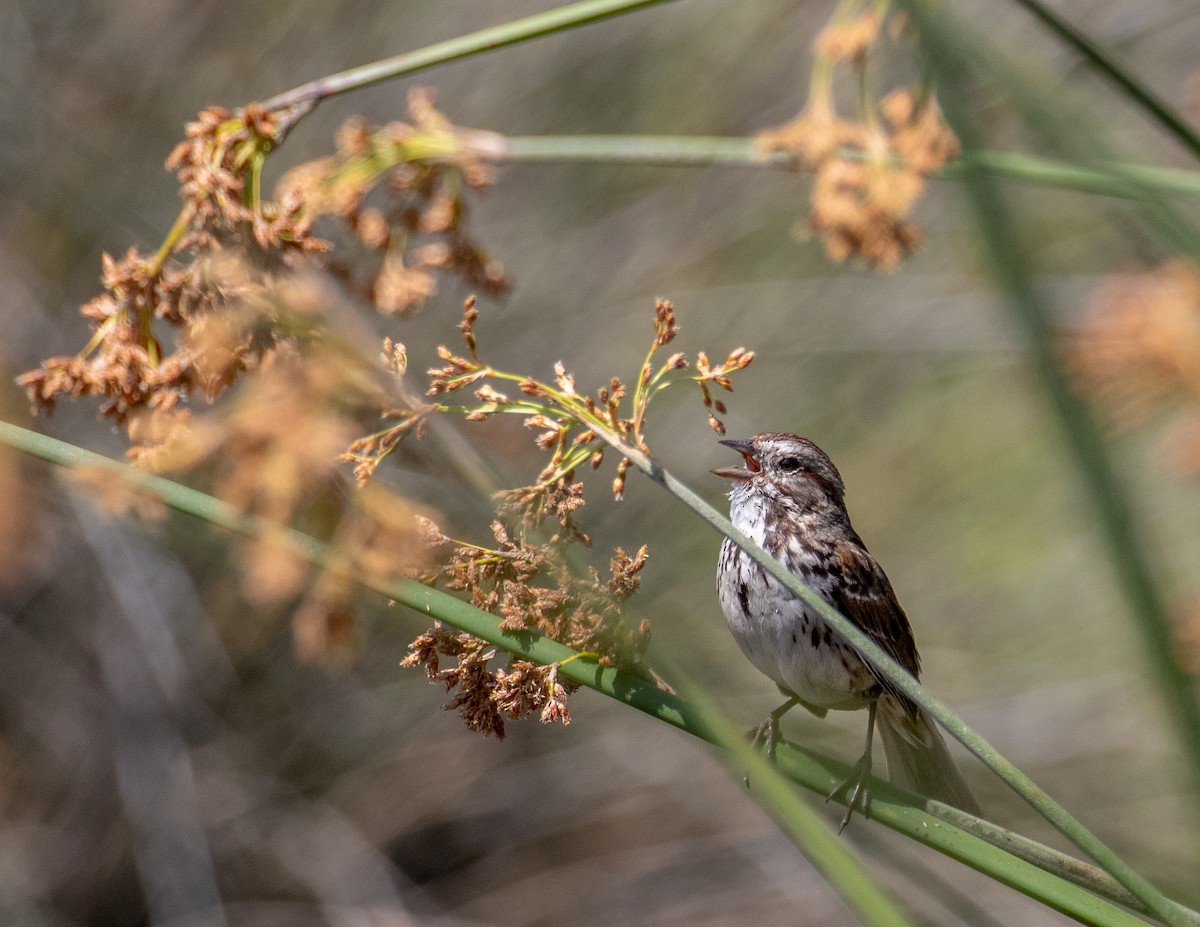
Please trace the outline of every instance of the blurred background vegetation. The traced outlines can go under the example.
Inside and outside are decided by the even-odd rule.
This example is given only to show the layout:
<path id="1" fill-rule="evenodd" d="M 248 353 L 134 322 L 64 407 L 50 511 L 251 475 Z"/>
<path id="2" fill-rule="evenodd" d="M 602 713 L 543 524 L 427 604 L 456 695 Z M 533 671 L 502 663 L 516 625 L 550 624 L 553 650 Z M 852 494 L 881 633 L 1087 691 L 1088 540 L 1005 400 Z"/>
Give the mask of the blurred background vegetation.
<path id="1" fill-rule="evenodd" d="M 242 552 L 218 531 L 178 515 L 148 525 L 109 517 L 85 486 L 2 450 L 4 547 L 0 591 L 0 910 L 6 923 L 35 925 L 264 924 L 853 923 L 849 913 L 704 745 L 586 690 L 573 697 L 571 727 L 513 723 L 504 743 L 467 732 L 422 673 L 397 666 L 424 619 L 364 598 L 351 664 L 331 669 L 296 659 L 288 604 L 247 601 L 235 571 Z M 842 469 L 855 526 L 887 570 L 917 630 L 927 685 L 1142 872 L 1185 903 L 1198 904 L 1196 818 L 1179 746 L 1098 537 L 1095 517 L 1016 329 L 992 283 L 960 185 L 934 180 L 916 210 L 927 241 L 891 276 L 828 260 L 818 240 L 792 235 L 806 208 L 807 176 L 772 169 L 515 163 L 499 167 L 495 186 L 471 203 L 474 234 L 513 277 L 511 295 L 482 302 L 478 333 L 492 362 L 545 377 L 560 358 L 587 386 L 637 372 L 656 295 L 676 303 L 682 350 L 721 353 L 742 343 L 759 354 L 730 399 L 729 434 L 792 430 L 818 441 Z M 17 2 L 0 10 L 0 275 L 6 420 L 29 425 L 27 403 L 11 378 L 49 356 L 75 353 L 90 333 L 77 308 L 97 292 L 101 253 L 157 247 L 180 209 L 174 180 L 161 163 L 199 108 L 265 98 L 313 78 L 547 8 L 530 2 L 300 0 L 285 6 L 203 2 Z M 746 136 L 789 119 L 804 105 L 813 41 L 833 4 L 688 0 L 471 59 L 324 103 L 268 162 L 269 185 L 289 167 L 331 153 L 335 128 L 355 112 L 378 124 L 404 117 L 406 88 L 427 84 L 455 123 L 514 135 L 615 133 Z M 633 473 L 623 503 L 606 500 L 601 480 L 583 517 L 598 552 L 649 544 L 651 559 L 633 608 L 653 623 L 653 647 L 696 675 L 734 717 L 756 722 L 777 696 L 732 644 L 712 591 L 719 535 L 698 529 L 670 499 Z M 1166 258 L 1115 199 L 1006 183 L 1038 284 L 1064 330 L 1078 326 L 1104 277 Z M 1106 130 L 1106 142 L 1140 163 L 1190 168 L 1188 156 L 1016 5 L 971 3 L 959 12 L 1022 65 L 1027 80 Z M 923 922 L 1056 924 L 1065 918 L 862 820 L 846 833 Z M 1170 465 L 1155 426 L 1113 437 L 1118 461 L 1144 523 L 1149 557 L 1180 616 L 1196 613 L 1200 504 L 1194 480 Z M 1063 6 L 1186 116 L 1200 108 L 1194 4 L 1087 2 Z M 707 469 L 729 462 L 687 390 L 666 393 L 651 412 L 650 442 L 665 465 L 721 508 L 724 486 Z M 408 443 L 380 477 L 418 497 L 461 537 L 488 540 L 486 505 L 444 474 L 435 448 Z M 414 371 L 433 365 L 437 343 L 454 344 L 465 288 L 448 280 L 415 318 L 371 323 L 406 344 Z M 529 483 L 542 458 L 515 421 L 455 425 L 507 486 Z M 128 443 L 88 402 L 66 403 L 36 428 L 118 458 Z M 848 760 L 858 754 L 863 716 L 788 717 L 789 737 Z M 990 819 L 1060 846 L 1044 823 L 963 756 Z M 1037 151 L 1018 109 L 1001 93 L 972 101 L 994 148 Z M 956 884 L 965 912 L 923 889 L 935 876 Z"/>

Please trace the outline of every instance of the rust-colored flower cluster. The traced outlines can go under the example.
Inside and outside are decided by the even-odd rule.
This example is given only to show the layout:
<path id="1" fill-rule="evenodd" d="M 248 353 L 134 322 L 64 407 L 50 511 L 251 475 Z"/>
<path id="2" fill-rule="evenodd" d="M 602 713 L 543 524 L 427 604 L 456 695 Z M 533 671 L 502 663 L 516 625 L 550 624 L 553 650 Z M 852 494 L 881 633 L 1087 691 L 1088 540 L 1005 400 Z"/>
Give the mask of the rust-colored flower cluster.
<path id="1" fill-rule="evenodd" d="M 759 134 L 756 141 L 762 153 L 787 152 L 815 172 L 808 225 L 823 240 L 828 257 L 838 262 L 856 254 L 870 265 L 889 272 L 921 242 L 921 230 L 909 216 L 928 175 L 958 153 L 958 142 L 945 124 L 934 97 L 927 90 L 895 89 L 877 100 L 858 93 L 860 110 L 855 120 L 839 117 L 834 104 L 834 80 L 838 65 L 846 63 L 862 86 L 866 84 L 870 52 L 878 47 L 885 25 L 898 32 L 904 17 L 895 14 L 886 20 L 886 4 L 873 4 L 867 11 L 847 12 L 862 5 L 844 2 L 814 44 L 815 63 L 808 104 L 794 120 Z"/>
<path id="2" fill-rule="evenodd" d="M 182 220 L 187 230 L 173 245 L 172 250 L 202 252 L 223 247 L 245 249 L 256 246 L 265 261 L 286 260 L 295 253 L 323 253 L 329 249 L 328 243 L 311 235 L 311 217 L 306 215 L 303 202 L 294 196 L 271 200 L 262 196 L 261 177 L 265 160 L 274 147 L 279 132 L 274 114 L 252 103 L 237 113 L 218 107 L 206 108 L 186 129 L 186 138 L 167 156 L 166 167 L 176 172 L 185 206 Z"/>
<path id="3" fill-rule="evenodd" d="M 467 232 L 464 188 L 479 191 L 490 185 L 493 176 L 487 160 L 504 152 L 505 140 L 497 134 L 458 128 L 434 108 L 431 94 L 418 88 L 409 94 L 410 123 L 396 122 L 374 129 L 357 116 L 343 125 L 337 137 L 338 155 L 306 164 L 288 173 L 280 183 L 280 200 L 303 204 L 301 210 L 308 219 L 324 215 L 339 217 L 358 243 L 375 257 L 365 275 L 347 258 L 332 262 L 333 270 L 382 313 L 404 315 L 416 309 L 436 291 L 435 270 L 455 274 L 471 287 L 495 296 L 507 291 L 508 281 L 500 264 L 486 254 Z M 377 205 L 368 195 L 377 190 L 384 194 Z"/>
<path id="4" fill-rule="evenodd" d="M 260 531 L 244 544 L 236 561 L 242 573 L 244 595 L 256 604 L 295 603 L 293 622 L 295 644 L 302 658 L 342 663 L 353 654 L 355 641 L 353 590 L 347 578 L 350 574 L 380 582 L 431 570 L 432 553 L 421 532 L 422 507 L 374 483 L 350 493 L 338 457 L 360 427 L 359 420 L 381 407 L 383 381 L 304 309 L 304 302 L 329 298 L 329 291 L 313 280 L 295 281 L 275 293 L 276 315 L 291 337 L 266 351 L 253 372 L 215 410 L 202 414 L 167 409 L 140 413 L 130 421 L 132 462 L 149 470 L 188 474 L 241 513 L 258 519 Z M 314 571 L 298 552 L 291 532 L 295 528 L 326 541 L 335 558 L 328 570 Z M 205 357 L 219 356 L 221 345 L 206 345 Z M 244 325 L 253 329 L 255 316 L 249 307 Z M 316 326 L 306 337 L 303 328 Z"/>
<path id="5" fill-rule="evenodd" d="M 645 626 L 626 630 L 620 621 L 619 606 L 637 590 L 640 573 L 649 558 L 644 545 L 633 558 L 619 547 L 610 561 L 610 578 L 605 582 L 594 569 L 585 580 L 571 575 L 562 545 L 535 545 L 495 520 L 492 525 L 495 547 L 457 544 L 440 575 L 448 589 L 470 592 L 472 605 L 502 616 L 501 628 L 509 631 L 533 629 L 578 650 L 599 652 L 601 663 L 631 664 L 644 648 Z"/>
<path id="6" fill-rule="evenodd" d="M 751 363 L 754 354 L 739 347 L 716 365 L 700 352 L 694 373 L 672 376 L 690 365 L 681 352 L 656 363 L 655 355 L 679 333 L 672 304 L 664 299 L 656 301 L 653 337 L 632 391 L 615 377 L 593 395 L 582 394 L 562 363 L 556 364 L 550 382 L 496 369 L 481 360 L 475 330 L 479 309 L 468 299 L 460 329 L 466 348 L 465 357 L 439 347 L 442 366 L 429 371 L 434 408 L 481 422 L 501 413 L 517 413 L 536 434 L 535 444 L 551 456 L 533 484 L 499 493 L 501 517 L 492 524 L 493 542 L 486 546 L 450 540 L 432 523 L 425 525 L 430 544 L 451 548 L 449 560 L 427 579 L 470 594 L 473 605 L 501 616 L 503 630 L 536 630 L 607 665 L 633 666 L 649 641 L 646 623 L 628 624 L 620 607 L 636 591 L 648 554 L 644 546 L 634 556 L 618 548 L 610 561 L 607 579 L 591 568 L 584 577 L 571 571 L 566 552 L 574 541 L 590 542 L 575 517 L 585 503 L 584 484 L 574 478 L 578 467 L 601 467 L 606 447 L 646 452 L 646 416 L 652 397 L 680 378 L 698 383 L 711 426 L 721 433 L 724 404 L 713 396 L 713 388 L 732 390 L 731 375 Z M 503 737 L 504 721 L 538 710 L 543 720 L 568 720 L 564 690 L 553 667 L 539 668 L 520 660 L 511 661 L 507 670 L 489 669 L 496 652 L 482 641 L 435 627 L 415 641 L 405 665 L 425 664 L 429 675 L 457 693 L 447 707 L 458 709 L 471 728 Z M 619 500 L 631 461 L 622 453 L 611 489 Z M 451 407 L 442 400 L 468 390 L 477 402 Z M 403 352 L 389 342 L 384 352 L 397 359 L 392 368 L 404 372 Z M 452 670 L 441 669 L 439 657 L 454 657 L 458 662 Z M 506 384 L 514 389 L 512 397 L 498 388 Z M 373 435 L 369 447 L 380 445 Z"/>
<path id="7" fill-rule="evenodd" d="M 224 385 L 197 376 L 194 336 L 207 319 L 238 308 L 246 293 L 265 286 L 264 267 L 271 263 L 295 263 L 298 256 L 325 251 L 326 243 L 310 235 L 310 224 L 294 207 L 263 201 L 257 188 L 263 162 L 273 145 L 275 126 L 270 114 L 252 105 L 237 114 L 215 107 L 204 110 L 187 128 L 187 137 L 171 154 L 166 164 L 178 173 L 184 208 L 157 254 L 146 256 L 131 248 L 121 260 L 104 254 L 102 280 L 105 292 L 82 307 L 82 314 L 93 321 L 93 336 L 78 355 L 50 358 L 19 378 L 37 411 L 51 412 L 58 398 L 91 395 L 101 399 L 101 413 L 121 424 L 142 410 L 171 410 L 198 387 L 211 396 Z M 168 353 L 156 328 L 161 322 L 179 330 L 176 348 Z M 244 366 L 269 343 L 261 340 L 247 344 L 237 366 Z M 236 264 L 236 280 L 227 272 Z"/>
<path id="8" fill-rule="evenodd" d="M 1200 473 L 1200 268 L 1182 259 L 1145 272 L 1110 277 L 1095 293 L 1085 323 L 1073 339 L 1067 356 L 1076 381 L 1125 428 L 1144 423 L 1168 407 L 1176 413 L 1164 442 L 1170 460 L 1181 472 Z"/>
<path id="9" fill-rule="evenodd" d="M 430 370 L 431 386 L 427 395 L 437 397 L 471 388 L 478 404 L 455 408 L 472 421 L 483 421 L 499 413 L 516 413 L 525 416 L 525 426 L 537 432 L 536 444 L 552 456 L 533 485 L 506 492 L 504 501 L 520 511 L 528 525 L 539 526 L 553 516 L 565 530 L 587 540 L 573 522 L 572 513 L 583 505 L 582 485 L 575 482 L 576 469 L 585 465 L 594 470 L 602 465 L 606 448 L 615 442 L 642 451 L 648 450 L 645 439 L 646 416 L 652 397 L 675 381 L 670 374 L 690 367 L 686 356 L 678 351 L 656 365 L 655 354 L 674 339 L 678 331 L 671 302 L 659 299 L 655 305 L 654 336 L 631 393 L 616 376 L 593 396 L 580 393 L 561 361 L 555 365 L 553 381 L 547 382 L 524 375 L 503 372 L 480 361 L 473 328 L 479 313 L 472 300 L 468 300 L 461 329 L 469 352 L 464 358 L 444 347 L 438 348 L 443 367 Z M 712 397 L 711 386 L 732 390 L 731 374 L 751 364 L 754 353 L 740 347 L 714 366 L 701 351 L 695 373 L 683 376 L 699 385 L 712 429 L 724 433 L 718 414 L 725 412 L 724 404 Z M 622 454 L 611 486 L 615 497 L 621 499 L 630 461 Z M 514 384 L 519 395 L 510 396 L 489 382 Z M 626 397 L 630 399 L 628 414 L 621 406 Z"/>
<path id="10" fill-rule="evenodd" d="M 505 719 L 514 720 L 536 712 L 543 723 L 570 724 L 570 715 L 566 705 L 567 689 L 558 679 L 558 665 L 539 666 L 523 659 L 510 659 L 508 666 L 491 670 L 488 663 L 496 656 L 496 650 L 480 639 L 463 632 L 448 630 L 439 623 L 410 644 L 410 653 L 401 663 L 405 666 L 425 666 L 429 679 L 442 683 L 455 694 L 446 706 L 447 710 L 457 710 L 471 729 L 503 739 L 505 735 Z M 442 669 L 442 657 L 454 658 L 455 665 Z"/>
<path id="11" fill-rule="evenodd" d="M 1071 336 L 1065 351 L 1068 367 L 1082 393 L 1100 404 L 1120 428 L 1132 428 L 1166 416 L 1171 419 L 1160 444 L 1170 464 L 1182 474 L 1200 475 L 1200 269 L 1192 262 L 1177 260 L 1149 270 L 1109 277 L 1094 294 L 1084 324 Z M 1177 655 L 1186 670 L 1200 677 L 1200 597 L 1195 597 L 1175 609 Z"/>
<path id="12" fill-rule="evenodd" d="M 428 94 L 417 91 L 410 98 L 411 125 L 397 123 L 373 133 L 359 120 L 353 120 L 339 133 L 339 155 L 299 167 L 284 178 L 273 200 L 262 193 L 262 172 L 280 131 L 273 114 L 253 104 L 235 113 L 215 106 L 202 111 L 166 162 L 178 175 L 184 206 L 158 252 L 148 256 L 130 248 L 123 258 L 103 257 L 103 293 L 81 308 L 94 327 L 89 343 L 77 354 L 50 358 L 19 378 L 37 412 L 51 412 L 59 398 L 97 397 L 104 415 L 123 425 L 142 412 L 172 410 L 197 390 L 212 399 L 289 333 L 261 312 L 252 331 L 243 326 L 246 304 L 258 302 L 290 273 L 303 270 L 333 272 L 385 313 L 410 312 L 435 291 L 434 271 L 453 273 L 487 293 L 498 294 L 508 285 L 502 270 L 466 232 L 463 190 L 483 188 L 490 180 L 484 159 L 501 151 L 501 137 L 457 128 L 434 109 Z M 357 241 L 376 256 L 367 285 L 357 285 L 353 261 L 331 253 L 331 242 L 313 234 L 313 222 L 325 215 L 341 216 Z M 203 355 L 215 330 L 237 329 L 238 338 L 226 338 L 218 357 Z M 367 194 L 381 189 L 381 205 L 367 205 Z"/>
<path id="13" fill-rule="evenodd" d="M 355 439 L 340 456 L 341 461 L 354 464 L 354 474 L 360 486 L 366 485 L 384 459 L 391 453 L 405 436 L 411 433 L 418 439 L 424 438 L 430 416 L 437 411 L 437 405 L 421 402 L 410 395 L 405 383 L 408 362 L 406 346 L 385 337 L 381 358 L 383 365 L 394 377 L 394 390 L 404 402 L 404 406 L 384 408 L 380 417 L 389 423 L 383 429 Z"/>
<path id="14" fill-rule="evenodd" d="M 372 577 L 396 575 L 425 560 L 413 506 L 390 496 L 379 485 L 357 494 L 345 494 L 338 457 L 357 429 L 356 414 L 374 398 L 363 393 L 358 374 L 343 354 L 312 344 L 305 352 L 283 345 L 269 353 L 258 371 L 219 411 L 193 418 L 189 427 L 176 433 L 165 443 L 152 446 L 156 470 L 203 472 L 212 482 L 215 494 L 242 512 L 260 517 L 269 530 L 251 545 L 244 562 L 247 594 L 254 599 L 271 601 L 289 598 L 299 592 L 308 571 L 282 536 L 288 526 L 302 525 L 311 533 L 336 539 L 336 548 Z"/>
<path id="15" fill-rule="evenodd" d="M 91 342 L 80 354 L 47 358 L 38 369 L 22 374 L 17 381 L 26 391 L 36 412 L 52 413 L 59 397 L 96 396 L 101 402 L 101 414 L 123 424 L 138 409 L 173 409 L 195 384 L 190 358 L 185 349 L 166 356 L 151 327 L 155 317 L 173 320 L 192 317 L 206 300 L 191 273 L 177 269 L 164 271 L 132 249 L 121 259 L 103 256 L 103 282 L 107 292 L 84 305 L 81 311 L 95 325 Z"/>
<path id="16" fill-rule="evenodd" d="M 497 521 L 492 524 L 495 548 L 451 541 L 429 522 L 426 529 L 436 543 L 452 547 L 449 559 L 436 576 L 448 589 L 469 592 L 473 606 L 502 615 L 501 628 L 508 631 L 535 630 L 595 659 L 600 665 L 635 666 L 649 641 L 649 625 L 643 620 L 631 626 L 621 613 L 621 604 L 636 592 L 648 555 L 644 545 L 634 557 L 618 547 L 609 564 L 610 576 L 606 581 L 593 569 L 583 578 L 571 574 L 564 543 L 534 545 Z M 519 658 L 510 658 L 506 667 L 490 668 L 497 651 L 482 640 L 436 626 L 414 640 L 403 666 L 425 665 L 430 678 L 444 683 L 455 695 L 446 709 L 457 709 L 471 729 L 504 737 L 504 719 L 513 720 L 537 711 L 543 723 L 571 721 L 565 700 L 572 687 L 558 681 L 557 665 L 537 666 Z M 458 660 L 453 669 L 440 669 L 439 656 Z"/>

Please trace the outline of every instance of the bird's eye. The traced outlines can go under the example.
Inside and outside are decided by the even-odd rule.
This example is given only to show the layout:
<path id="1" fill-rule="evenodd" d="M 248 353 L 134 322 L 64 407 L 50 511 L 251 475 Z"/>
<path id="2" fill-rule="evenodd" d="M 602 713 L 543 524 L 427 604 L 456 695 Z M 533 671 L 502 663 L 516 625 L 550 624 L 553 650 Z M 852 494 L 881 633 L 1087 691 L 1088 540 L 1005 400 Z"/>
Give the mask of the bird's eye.
<path id="1" fill-rule="evenodd" d="M 795 457 L 789 456 L 781 459 L 778 465 L 781 471 L 790 473 L 800 469 L 800 461 Z"/>

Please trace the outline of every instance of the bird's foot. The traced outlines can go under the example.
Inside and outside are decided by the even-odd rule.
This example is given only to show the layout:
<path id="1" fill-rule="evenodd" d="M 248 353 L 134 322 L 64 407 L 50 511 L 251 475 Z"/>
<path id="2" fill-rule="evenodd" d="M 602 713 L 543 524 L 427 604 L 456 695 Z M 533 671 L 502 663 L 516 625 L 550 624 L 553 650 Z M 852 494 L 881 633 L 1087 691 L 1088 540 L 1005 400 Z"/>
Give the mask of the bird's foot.
<path id="1" fill-rule="evenodd" d="M 780 719 L 786 712 L 799 703 L 799 699 L 793 696 L 773 711 L 758 725 L 750 729 L 747 733 L 752 749 L 758 749 L 765 746 L 765 755 L 770 762 L 775 762 L 776 748 L 780 738 Z M 744 784 L 749 788 L 749 778 L 748 774 L 743 777 Z"/>
<path id="2" fill-rule="evenodd" d="M 772 713 L 760 723 L 750 728 L 747 732 L 747 736 L 753 749 L 765 748 L 765 755 L 773 761 L 775 757 L 776 747 L 780 737 L 780 728 L 778 715 Z"/>
<path id="3" fill-rule="evenodd" d="M 752 749 L 756 750 L 765 745 L 765 754 L 769 761 L 774 762 L 777 744 L 780 736 L 778 716 L 773 712 L 759 724 L 750 728 L 746 733 Z M 749 789 L 750 784 L 749 773 L 743 775 L 743 784 Z"/>
<path id="4" fill-rule="evenodd" d="M 869 818 L 870 780 L 872 768 L 871 754 L 867 753 L 863 755 L 851 770 L 847 777 L 834 788 L 826 797 L 826 802 L 850 788 L 846 810 L 838 829 L 839 836 L 849 823 L 857 807 L 865 817 Z"/>

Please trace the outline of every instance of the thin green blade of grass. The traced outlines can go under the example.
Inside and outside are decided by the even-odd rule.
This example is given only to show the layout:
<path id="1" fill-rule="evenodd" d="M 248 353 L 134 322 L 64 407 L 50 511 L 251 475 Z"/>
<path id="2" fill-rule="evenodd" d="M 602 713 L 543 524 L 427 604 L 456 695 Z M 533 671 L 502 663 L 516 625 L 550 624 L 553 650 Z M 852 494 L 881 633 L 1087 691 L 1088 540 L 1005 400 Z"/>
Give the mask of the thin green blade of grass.
<path id="1" fill-rule="evenodd" d="M 1093 502 L 1114 573 L 1129 605 L 1149 663 L 1184 751 L 1195 801 L 1200 805 L 1200 699 L 1191 677 L 1180 663 L 1167 605 L 1141 535 L 1129 487 L 1121 480 L 1089 405 L 1074 392 L 1055 347 L 1055 332 L 1048 307 L 1039 295 L 1024 255 L 1019 227 L 1007 211 L 1003 196 L 990 177 L 978 171 L 963 174 L 991 256 L 994 276 L 1026 337 L 1052 407 Z M 1080 156 L 1115 163 L 1102 129 L 1059 99 L 1036 88 L 995 49 L 945 13 L 927 17 L 926 28 L 943 50 L 945 61 L 931 63 L 943 68 L 943 81 L 952 67 L 956 76 L 942 93 L 954 108 L 954 120 L 967 153 L 982 149 L 983 140 L 963 95 L 963 86 L 982 70 L 1007 90 L 1033 128 L 1046 143 Z M 1130 185 L 1131 196 L 1142 208 L 1143 221 L 1167 245 L 1200 258 L 1200 233 L 1174 203 L 1117 167 L 1113 177 Z M 969 60 L 956 53 L 967 42 L 973 50 Z"/>
<path id="2" fill-rule="evenodd" d="M 504 152 L 488 155 L 502 162 L 541 163 L 596 163 L 675 167 L 701 167 L 708 166 L 804 170 L 791 155 L 777 152 L 765 155 L 757 150 L 753 138 L 702 136 L 575 135 L 571 136 L 506 136 Z M 1200 172 L 1180 170 L 1133 163 L 1113 163 L 1104 169 L 1006 151 L 978 151 L 968 153 L 972 168 L 1033 185 L 1125 198 L 1142 198 L 1146 190 L 1200 197 Z M 934 179 L 959 179 L 967 166 L 961 161 L 951 161 L 930 176 Z M 843 154 L 846 158 L 863 157 L 863 153 L 847 150 Z"/>
<path id="3" fill-rule="evenodd" d="M 467 34 L 314 80 L 264 100 L 260 105 L 271 111 L 291 113 L 285 117 L 285 131 L 290 129 L 322 100 L 443 64 L 587 25 L 673 0 L 583 0 L 577 2 Z"/>
<path id="4" fill-rule="evenodd" d="M 1041 0 L 1013 0 L 1036 17 L 1053 33 L 1081 54 L 1090 65 L 1112 82 L 1191 152 L 1200 159 L 1200 137 L 1181 115 L 1128 68 L 1119 62 L 1113 53 L 1077 26 L 1045 5 Z"/>
<path id="5" fill-rule="evenodd" d="M 1133 610 L 1141 617 L 1154 664 L 1193 763 L 1193 774 L 1200 773 L 1200 711 L 1174 655 L 1166 609 L 1137 537 L 1131 507 L 1088 409 L 1072 392 L 1055 350 L 1052 325 L 1021 256 L 1020 235 L 992 176 L 968 169 L 964 174 L 964 185 L 975 212 L 995 279 L 1020 325 L 1025 330 L 1036 366 L 1100 516 L 1115 570 Z M 971 64 L 961 54 L 975 39 L 964 31 L 943 26 L 944 11 L 935 17 L 920 0 L 904 0 L 915 21 L 929 67 L 940 89 L 943 110 L 967 152 L 981 149 L 980 138 L 965 92 L 971 85 Z M 1170 924 L 1183 921 L 1157 889 L 1061 809 L 1047 808 L 1049 820 Z"/>

